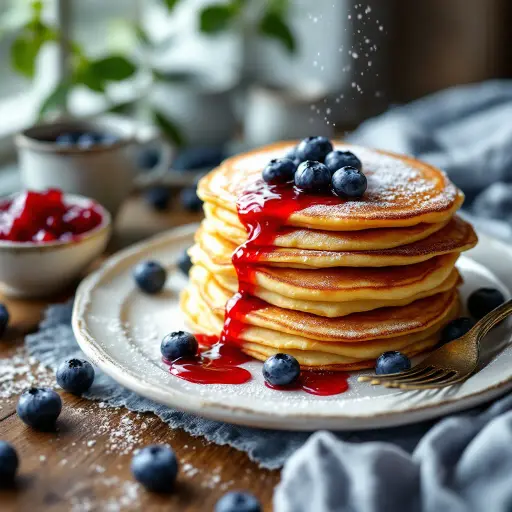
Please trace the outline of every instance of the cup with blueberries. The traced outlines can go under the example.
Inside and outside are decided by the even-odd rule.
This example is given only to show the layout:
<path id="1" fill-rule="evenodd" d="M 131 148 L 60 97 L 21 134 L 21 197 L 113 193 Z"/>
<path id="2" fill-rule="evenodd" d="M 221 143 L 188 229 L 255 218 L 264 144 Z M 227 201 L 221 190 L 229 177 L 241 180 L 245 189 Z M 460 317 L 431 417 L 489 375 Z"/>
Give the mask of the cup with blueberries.
<path id="1" fill-rule="evenodd" d="M 114 216 L 133 188 L 134 179 L 139 170 L 136 157 L 141 148 L 156 142 L 161 145 L 161 156 L 158 166 L 164 169 L 168 169 L 171 158 L 171 149 L 159 139 L 158 132 L 148 127 L 141 128 L 120 119 L 113 118 L 108 120 L 88 121 L 65 121 L 36 125 L 20 133 L 16 139 L 22 184 L 24 188 L 37 191 L 58 188 L 67 193 L 78 194 L 92 198 L 107 208 Z"/>

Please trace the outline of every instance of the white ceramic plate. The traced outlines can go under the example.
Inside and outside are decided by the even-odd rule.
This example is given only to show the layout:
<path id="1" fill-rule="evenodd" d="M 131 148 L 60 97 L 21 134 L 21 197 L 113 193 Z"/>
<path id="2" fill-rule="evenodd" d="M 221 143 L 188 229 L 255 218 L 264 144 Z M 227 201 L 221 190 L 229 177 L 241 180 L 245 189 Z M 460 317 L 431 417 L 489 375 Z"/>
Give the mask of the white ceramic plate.
<path id="1" fill-rule="evenodd" d="M 144 396 L 172 407 L 217 420 L 259 427 L 296 430 L 333 429 L 345 430 L 376 428 L 410 423 L 435 417 L 470 407 L 494 398 L 512 387 L 512 345 L 510 341 L 510 330 L 506 324 L 494 329 L 484 342 L 485 363 L 477 373 L 461 385 L 438 390 L 404 392 L 357 382 L 358 372 L 349 378 L 350 390 L 343 394 L 327 397 L 312 396 L 301 391 L 281 392 L 265 388 L 261 373 L 261 363 L 256 361 L 243 365 L 253 373 L 253 379 L 244 385 L 200 385 L 186 382 L 171 375 L 161 360 L 159 350 L 160 339 L 167 333 L 185 327 L 178 305 L 178 294 L 187 281 L 175 269 L 175 262 L 183 250 L 191 245 L 196 224 L 168 232 L 156 238 L 123 251 L 109 259 L 101 269 L 84 280 L 77 292 L 73 317 L 74 332 L 82 349 L 102 370 L 124 386 Z M 481 234 L 479 246 L 460 258 L 458 266 L 466 280 L 461 292 L 465 299 L 472 290 L 482 286 L 497 286 L 509 296 L 512 285 L 512 248 Z M 156 258 L 169 268 L 170 275 L 164 292 L 157 296 L 147 296 L 137 291 L 131 275 L 132 268 L 141 259 Z"/>

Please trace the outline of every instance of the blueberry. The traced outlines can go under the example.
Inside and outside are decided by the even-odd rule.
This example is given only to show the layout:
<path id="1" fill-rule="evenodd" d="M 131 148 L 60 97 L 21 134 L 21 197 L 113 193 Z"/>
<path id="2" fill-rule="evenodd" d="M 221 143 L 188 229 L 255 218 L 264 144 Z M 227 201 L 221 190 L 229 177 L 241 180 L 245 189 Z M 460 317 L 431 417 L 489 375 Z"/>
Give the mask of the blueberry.
<path id="1" fill-rule="evenodd" d="M 198 212 L 202 210 L 203 201 L 198 197 L 196 187 L 188 187 L 181 190 L 180 197 L 181 203 L 184 209 L 190 212 Z"/>
<path id="2" fill-rule="evenodd" d="M 46 430 L 53 427 L 62 409 L 62 402 L 60 396 L 53 390 L 49 388 L 30 388 L 22 393 L 18 401 L 16 409 L 18 415 L 23 422 L 36 429 Z"/>
<path id="3" fill-rule="evenodd" d="M 292 356 L 287 354 L 279 353 L 268 358 L 263 365 L 263 375 L 265 380 L 270 384 L 279 386 L 292 384 L 299 376 L 300 372 L 300 366 L 297 360 Z"/>
<path id="4" fill-rule="evenodd" d="M 84 149 L 88 149 L 94 146 L 100 142 L 101 142 L 102 135 L 95 133 L 89 132 L 81 135 L 77 139 L 76 143 L 80 148 Z"/>
<path id="5" fill-rule="evenodd" d="M 302 140 L 297 147 L 297 157 L 301 159 L 301 161 L 310 160 L 324 162 L 325 157 L 334 149 L 330 141 L 326 137 L 318 136 L 314 137 L 309 137 Z"/>
<path id="6" fill-rule="evenodd" d="M 149 294 L 155 294 L 160 292 L 163 288 L 165 284 L 167 275 L 166 271 L 157 261 L 143 261 L 136 265 L 133 275 L 136 283 L 141 290 Z"/>
<path id="7" fill-rule="evenodd" d="M 131 463 L 131 470 L 136 480 L 142 484 L 147 489 L 154 492 L 169 492 L 173 489 L 178 473 L 178 464 L 176 456 L 173 450 L 169 447 L 165 445 L 150 445 L 139 450 L 133 457 Z"/>
<path id="8" fill-rule="evenodd" d="M 265 182 L 272 184 L 286 183 L 293 180 L 297 166 L 295 165 L 294 161 L 287 158 L 272 159 L 264 169 L 262 173 L 262 176 Z"/>
<path id="9" fill-rule="evenodd" d="M 303 162 L 299 165 L 295 174 L 295 185 L 301 189 L 314 191 L 327 190 L 331 182 L 331 174 L 328 168 L 320 162 L 307 160 Z"/>
<path id="10" fill-rule="evenodd" d="M 154 209 L 158 211 L 163 211 L 167 209 L 169 205 L 171 195 L 170 190 L 166 187 L 158 186 L 149 188 L 145 193 L 144 196 L 147 203 Z"/>
<path id="11" fill-rule="evenodd" d="M 0 486 L 5 485 L 12 484 L 16 475 L 17 470 L 19 462 L 18 456 L 16 451 L 10 444 L 5 441 L 0 440 Z"/>
<path id="12" fill-rule="evenodd" d="M 0 337 L 3 336 L 7 328 L 9 322 L 10 316 L 8 311 L 5 305 L 0 303 Z"/>
<path id="13" fill-rule="evenodd" d="M 149 148 L 141 150 L 137 157 L 137 165 L 141 168 L 145 170 L 149 170 L 155 167 L 159 163 L 161 156 L 159 151 L 155 148 Z"/>
<path id="14" fill-rule="evenodd" d="M 71 132 L 67 133 L 64 133 L 57 136 L 55 140 L 56 144 L 63 146 L 74 146 L 77 142 L 78 138 L 82 135 L 82 133 L 76 132 Z"/>
<path id="15" fill-rule="evenodd" d="M 196 355 L 198 348 L 198 343 L 195 337 L 190 333 L 182 331 L 177 331 L 166 335 L 162 340 L 161 345 L 161 351 L 162 355 L 166 360 L 171 361 L 181 358 L 190 358 Z"/>
<path id="16" fill-rule="evenodd" d="M 119 137 L 117 135 L 111 134 L 103 134 L 100 139 L 99 141 L 102 145 L 107 146 L 113 145 L 119 141 Z"/>
<path id="17" fill-rule="evenodd" d="M 192 147 L 181 150 L 173 161 L 172 168 L 174 170 L 192 170 L 216 167 L 218 165 L 223 161 L 226 155 L 223 149 L 218 147 Z"/>
<path id="18" fill-rule="evenodd" d="M 93 366 L 87 361 L 82 359 L 72 358 L 63 361 L 59 366 L 56 373 L 56 379 L 58 384 L 65 390 L 71 393 L 80 394 L 88 390 L 93 384 L 95 373 Z"/>
<path id="19" fill-rule="evenodd" d="M 492 288 L 480 288 L 471 294 L 468 300 L 467 306 L 471 316 L 478 320 L 482 318 L 490 312 L 505 302 L 505 298 L 499 290 Z"/>
<path id="20" fill-rule="evenodd" d="M 329 168 L 332 173 L 343 167 L 352 167 L 357 169 L 360 171 L 362 168 L 362 164 L 358 157 L 349 151 L 334 150 L 327 154 L 324 164 Z"/>
<path id="21" fill-rule="evenodd" d="M 411 363 L 408 357 L 400 352 L 396 351 L 388 351 L 379 356 L 376 362 L 375 373 L 378 375 L 382 375 L 403 372 L 411 368 Z"/>
<path id="22" fill-rule="evenodd" d="M 188 276 L 189 272 L 193 265 L 187 250 L 186 250 L 184 251 L 183 251 L 179 258 L 177 262 L 177 265 L 180 270 L 184 275 Z"/>
<path id="23" fill-rule="evenodd" d="M 358 198 L 362 197 L 367 187 L 367 180 L 364 174 L 354 167 L 350 167 L 346 166 L 336 171 L 332 176 L 332 188 L 337 195 L 343 198 Z"/>
<path id="24" fill-rule="evenodd" d="M 261 512 L 261 506 L 256 497 L 249 493 L 238 491 L 230 492 L 221 497 L 214 507 L 214 512 Z"/>
<path id="25" fill-rule="evenodd" d="M 294 161 L 298 159 L 297 150 L 297 146 L 295 146 L 287 151 L 285 154 L 284 158 Z"/>
<path id="26" fill-rule="evenodd" d="M 466 317 L 461 317 L 452 321 L 445 326 L 441 332 L 441 343 L 446 343 L 454 340 L 459 338 L 465 334 L 475 325 L 475 321 L 473 319 Z"/>

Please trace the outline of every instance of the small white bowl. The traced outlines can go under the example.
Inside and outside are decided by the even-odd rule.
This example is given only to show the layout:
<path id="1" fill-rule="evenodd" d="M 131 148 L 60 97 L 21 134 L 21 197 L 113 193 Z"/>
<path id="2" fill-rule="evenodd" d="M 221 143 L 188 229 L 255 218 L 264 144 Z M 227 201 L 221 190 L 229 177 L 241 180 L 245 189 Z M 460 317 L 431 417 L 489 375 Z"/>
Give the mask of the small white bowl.
<path id="1" fill-rule="evenodd" d="M 104 251 L 109 240 L 111 232 L 111 216 L 105 208 L 96 203 L 102 217 L 102 223 L 91 231 L 85 233 L 75 240 L 39 243 L 29 242 L 16 242 L 0 240 L 0 290 L 6 295 L 11 297 L 30 298 L 49 296 L 63 290 L 76 280 L 92 261 Z M 66 194 L 62 197 L 66 204 L 86 206 L 90 203 L 90 199 L 82 196 Z"/>

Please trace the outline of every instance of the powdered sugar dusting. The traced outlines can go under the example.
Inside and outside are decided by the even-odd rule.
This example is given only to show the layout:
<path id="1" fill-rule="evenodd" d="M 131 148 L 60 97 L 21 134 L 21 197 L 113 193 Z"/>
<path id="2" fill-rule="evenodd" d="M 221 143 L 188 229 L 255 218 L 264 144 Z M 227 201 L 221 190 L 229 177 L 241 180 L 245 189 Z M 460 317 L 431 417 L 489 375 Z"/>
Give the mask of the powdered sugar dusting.
<path id="1" fill-rule="evenodd" d="M 53 373 L 28 354 L 24 348 L 20 347 L 9 357 L 0 358 L 0 410 L 2 401 L 20 393 L 24 390 L 33 386 L 50 387 L 55 386 L 55 381 Z"/>

